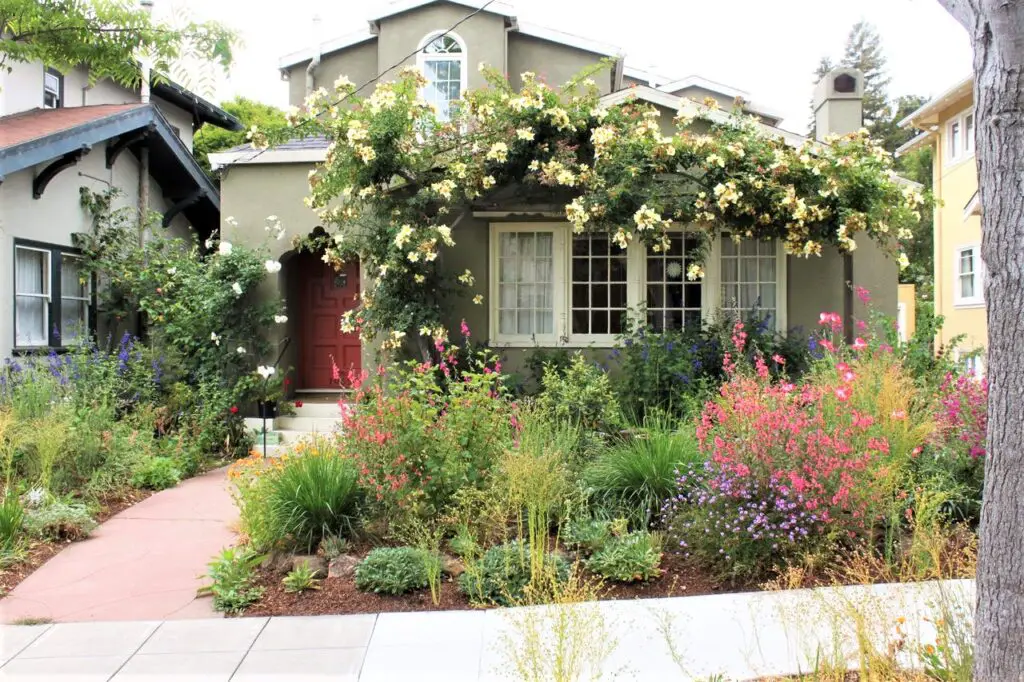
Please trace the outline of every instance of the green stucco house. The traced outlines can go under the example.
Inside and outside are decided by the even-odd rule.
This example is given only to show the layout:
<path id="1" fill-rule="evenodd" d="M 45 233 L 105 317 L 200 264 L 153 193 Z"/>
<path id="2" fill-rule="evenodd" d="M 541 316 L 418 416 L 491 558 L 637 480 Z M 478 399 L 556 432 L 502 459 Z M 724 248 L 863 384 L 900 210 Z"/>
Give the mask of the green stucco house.
<path id="1" fill-rule="evenodd" d="M 784 254 L 780 243 L 716 239 L 703 282 L 687 282 L 686 230 L 681 229 L 669 254 L 648 252 L 638 243 L 622 251 L 604 235 L 573 235 L 560 198 L 526 196 L 516 188 L 498 187 L 466 208 L 452 233 L 456 244 L 442 255 L 443 267 L 456 274 L 471 269 L 485 305 L 474 305 L 467 297 L 452 301 L 451 330 L 465 318 L 477 337 L 504 351 L 509 369 L 520 367 L 526 352 L 535 347 L 608 348 L 622 329 L 628 309 L 644 306 L 655 330 L 699 323 L 720 312 L 760 306 L 777 329 L 814 328 L 821 310 L 863 316 L 847 285 L 852 282 L 871 289 L 877 309 L 894 316 L 897 308 L 897 265 L 871 243 L 865 243 L 847 260 L 832 249 L 819 258 L 799 259 Z M 394 75 L 392 64 L 417 64 L 429 79 L 423 96 L 442 110 L 465 91 L 485 85 L 476 65 L 482 61 L 510 75 L 514 86 L 521 72 L 532 71 L 555 86 L 598 61 L 611 59 L 615 65 L 598 82 L 606 105 L 634 97 L 656 106 L 667 132 L 681 98 L 716 98 L 725 111 L 739 105 L 759 119 L 765 131 L 798 146 L 805 138 L 778 128 L 780 115 L 752 101 L 740 90 L 695 76 L 673 81 L 630 68 L 618 48 L 519 21 L 508 5 L 472 1 L 402 0 L 369 21 L 368 29 L 284 57 L 279 64 L 294 106 L 301 107 L 307 94 L 344 76 L 357 84 Z M 316 214 L 304 205 L 309 171 L 325 157 L 327 141 L 309 137 L 263 151 L 240 147 L 210 157 L 221 170 L 222 233 L 225 240 L 254 245 L 264 242 L 266 216 L 277 216 L 287 235 L 273 245 L 283 266 L 272 285 L 286 300 L 289 320 L 283 333 L 291 340 L 283 364 L 295 367 L 297 389 L 311 391 L 338 388 L 331 375 L 332 359 L 344 368 L 370 366 L 373 351 L 339 330 L 339 315 L 356 305 L 358 291 L 367 285 L 356 262 L 337 273 L 313 255 L 291 252 L 291 237 L 308 235 L 320 227 Z M 861 127 L 863 85 L 860 72 L 839 69 L 822 80 L 814 95 L 817 134 L 853 132 Z M 454 32 L 440 35 L 461 20 Z"/>

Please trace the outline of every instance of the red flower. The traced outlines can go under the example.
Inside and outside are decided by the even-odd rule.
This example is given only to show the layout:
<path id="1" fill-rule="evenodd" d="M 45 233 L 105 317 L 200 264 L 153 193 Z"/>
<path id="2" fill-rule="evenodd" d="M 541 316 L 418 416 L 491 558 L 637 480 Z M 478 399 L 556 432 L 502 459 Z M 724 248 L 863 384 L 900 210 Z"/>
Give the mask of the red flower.
<path id="1" fill-rule="evenodd" d="M 231 414 L 237 414 L 239 410 L 240 409 L 236 406 L 232 406 L 230 409 Z"/>
<path id="2" fill-rule="evenodd" d="M 300 408 L 303 406 L 303 402 L 300 400 L 296 400 L 294 404 L 296 408 Z"/>

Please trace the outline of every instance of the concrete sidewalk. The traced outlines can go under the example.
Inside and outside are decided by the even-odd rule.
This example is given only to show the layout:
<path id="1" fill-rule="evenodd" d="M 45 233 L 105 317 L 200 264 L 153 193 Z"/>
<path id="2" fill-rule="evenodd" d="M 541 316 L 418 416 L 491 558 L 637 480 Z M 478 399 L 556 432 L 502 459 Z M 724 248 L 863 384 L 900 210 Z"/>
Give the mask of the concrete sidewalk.
<path id="1" fill-rule="evenodd" d="M 124 681 L 128 680 L 283 681 L 449 682 L 520 679 L 514 661 L 537 645 L 540 660 L 551 661 L 558 641 L 557 615 L 576 614 L 575 644 L 586 641 L 580 680 L 594 679 L 599 671 L 608 678 L 640 680 L 706 680 L 710 674 L 734 680 L 811 671 L 814 659 L 832 655 L 837 640 L 850 652 L 852 608 L 857 611 L 882 643 L 894 635 L 897 617 L 909 649 L 934 641 L 935 633 L 924 617 L 934 617 L 938 602 L 973 605 L 974 581 L 913 584 L 593 603 L 567 607 L 315 617 L 85 623 L 32 626 L 0 626 L 0 680 Z M 609 635 L 604 646 L 594 647 L 602 630 Z M 542 672 L 539 679 L 554 678 Z"/>
<path id="2" fill-rule="evenodd" d="M 199 618 L 215 617 L 209 598 L 196 599 L 196 590 L 202 585 L 207 563 L 223 548 L 235 544 L 233 528 L 238 516 L 227 486 L 226 469 L 222 468 L 185 481 L 176 487 L 155 494 L 103 523 L 87 540 L 71 544 L 28 577 L 0 602 L 0 623 L 29 618 L 39 618 L 62 622 L 72 621 Z"/>

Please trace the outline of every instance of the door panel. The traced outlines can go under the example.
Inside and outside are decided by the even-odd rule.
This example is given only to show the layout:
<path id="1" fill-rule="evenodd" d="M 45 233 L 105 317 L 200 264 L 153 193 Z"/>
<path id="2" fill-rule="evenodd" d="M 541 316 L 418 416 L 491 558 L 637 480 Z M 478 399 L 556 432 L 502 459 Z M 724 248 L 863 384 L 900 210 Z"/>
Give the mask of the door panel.
<path id="1" fill-rule="evenodd" d="M 358 334 L 343 334 L 340 329 L 340 320 L 343 313 L 356 307 L 359 288 L 359 263 L 348 263 L 342 272 L 337 272 L 313 253 L 297 256 L 295 266 L 302 281 L 302 299 L 299 303 L 302 317 L 302 332 L 299 375 L 301 384 L 299 388 L 312 389 L 341 388 L 333 376 L 334 365 L 338 367 L 343 385 L 347 385 L 347 374 L 350 369 L 361 370 L 361 346 Z"/>

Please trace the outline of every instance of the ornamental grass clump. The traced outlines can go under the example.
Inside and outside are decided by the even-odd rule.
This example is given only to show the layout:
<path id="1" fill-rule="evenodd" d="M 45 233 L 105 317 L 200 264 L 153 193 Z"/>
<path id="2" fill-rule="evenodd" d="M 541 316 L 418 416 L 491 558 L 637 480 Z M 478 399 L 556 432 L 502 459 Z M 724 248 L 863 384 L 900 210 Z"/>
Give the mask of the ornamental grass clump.
<path id="1" fill-rule="evenodd" d="M 784 358 L 755 356 L 752 367 L 734 362 L 729 352 L 723 361 L 729 380 L 722 386 L 719 397 L 705 406 L 696 434 L 708 462 L 679 472 L 676 495 L 666 506 L 666 516 L 678 548 L 726 575 L 743 579 L 763 576 L 784 563 L 841 545 L 870 542 L 877 528 L 890 520 L 896 491 L 907 479 L 910 461 L 932 430 L 927 404 L 918 397 L 912 381 L 890 350 L 859 338 L 848 348 L 836 339 L 843 327 L 837 314 L 824 314 L 820 356 L 801 385 L 770 379 L 769 362 L 781 364 Z M 737 354 L 742 354 L 746 339 L 743 323 L 736 323 L 732 341 Z"/>

